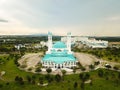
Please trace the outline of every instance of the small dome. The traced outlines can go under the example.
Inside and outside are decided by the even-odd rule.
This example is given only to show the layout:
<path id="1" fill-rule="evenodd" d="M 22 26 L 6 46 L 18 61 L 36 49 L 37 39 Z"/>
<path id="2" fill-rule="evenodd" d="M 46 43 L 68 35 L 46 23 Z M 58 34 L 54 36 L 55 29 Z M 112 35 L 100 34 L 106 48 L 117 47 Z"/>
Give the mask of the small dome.
<path id="1" fill-rule="evenodd" d="M 66 48 L 66 46 L 64 42 L 59 42 L 61 41 L 57 42 L 53 45 L 53 48 Z"/>

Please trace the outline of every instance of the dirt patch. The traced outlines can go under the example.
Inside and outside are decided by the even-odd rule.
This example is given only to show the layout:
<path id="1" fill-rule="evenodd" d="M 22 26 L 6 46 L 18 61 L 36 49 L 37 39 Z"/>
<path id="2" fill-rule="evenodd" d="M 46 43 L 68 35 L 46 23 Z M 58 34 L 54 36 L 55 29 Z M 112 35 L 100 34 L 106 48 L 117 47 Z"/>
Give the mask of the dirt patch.
<path id="1" fill-rule="evenodd" d="M 34 67 L 40 62 L 41 58 L 41 56 L 40 58 L 41 53 L 34 53 L 30 54 L 27 54 L 25 55 L 18 61 L 20 65 L 26 65 L 26 69 L 33 67 Z"/>
<path id="2" fill-rule="evenodd" d="M 83 66 L 87 66 L 93 64 L 94 64 L 95 61 L 99 61 L 98 60 L 95 56 L 89 54 L 81 53 L 75 53 L 75 55 L 78 60 L 81 64 Z"/>

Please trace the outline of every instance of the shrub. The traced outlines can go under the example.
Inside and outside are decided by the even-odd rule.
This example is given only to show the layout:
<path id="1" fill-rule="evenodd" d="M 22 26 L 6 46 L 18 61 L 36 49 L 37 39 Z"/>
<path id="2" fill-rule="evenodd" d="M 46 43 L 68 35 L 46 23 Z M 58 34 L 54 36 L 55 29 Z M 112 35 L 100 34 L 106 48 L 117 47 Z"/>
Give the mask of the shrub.
<path id="1" fill-rule="evenodd" d="M 91 64 L 90 66 L 89 64 L 89 67 L 92 71 L 95 67 L 95 66 Z"/>
<path id="2" fill-rule="evenodd" d="M 81 67 L 81 70 L 84 71 L 87 69 L 85 67 Z"/>
<path id="3" fill-rule="evenodd" d="M 89 73 L 81 73 L 80 72 L 79 77 L 83 82 L 89 79 L 90 77 Z"/>
<path id="4" fill-rule="evenodd" d="M 95 63 L 94 61 L 94 65 L 99 65 L 100 63 L 100 61 L 96 61 Z"/>
<path id="5" fill-rule="evenodd" d="M 0 88 L 4 87 L 2 86 L 4 85 L 0 84 Z"/>
<path id="6" fill-rule="evenodd" d="M 116 66 L 114 66 L 113 69 L 118 70 L 120 69 Z"/>
<path id="7" fill-rule="evenodd" d="M 50 68 L 48 68 L 46 69 L 47 73 L 51 73 L 52 71 L 52 69 Z"/>
<path id="8" fill-rule="evenodd" d="M 41 72 L 41 68 L 37 67 L 39 68 L 36 68 L 35 72 Z"/>
<path id="9" fill-rule="evenodd" d="M 106 68 L 110 69 L 111 67 L 111 65 L 105 65 Z"/>
<path id="10" fill-rule="evenodd" d="M 98 76 L 101 77 L 103 77 L 104 73 L 103 70 L 99 70 L 98 72 Z"/>
<path id="11" fill-rule="evenodd" d="M 113 68 L 113 69 L 118 70 L 120 69 L 120 65 L 115 65 Z"/>
<path id="12" fill-rule="evenodd" d="M 73 68 L 73 73 L 77 72 L 76 71 L 76 67 Z"/>
<path id="13" fill-rule="evenodd" d="M 15 79 L 15 81 L 21 85 L 25 84 L 24 83 L 24 82 L 22 77 L 16 76 Z"/>
<path id="14" fill-rule="evenodd" d="M 77 88 L 78 84 L 76 81 L 74 84 L 74 88 Z"/>
<path id="15" fill-rule="evenodd" d="M 20 68 L 26 68 L 28 66 L 26 65 L 21 65 Z"/>
<path id="16" fill-rule="evenodd" d="M 31 71 L 32 69 L 33 68 L 28 68 L 28 71 Z"/>
<path id="17" fill-rule="evenodd" d="M 62 78 L 59 74 L 56 74 L 55 76 L 55 80 L 58 82 L 60 82 Z"/>
<path id="18" fill-rule="evenodd" d="M 29 83 L 31 82 L 31 77 L 27 75 L 26 78 Z"/>
<path id="19" fill-rule="evenodd" d="M 63 70 L 61 71 L 64 76 L 66 74 L 66 70 Z"/>

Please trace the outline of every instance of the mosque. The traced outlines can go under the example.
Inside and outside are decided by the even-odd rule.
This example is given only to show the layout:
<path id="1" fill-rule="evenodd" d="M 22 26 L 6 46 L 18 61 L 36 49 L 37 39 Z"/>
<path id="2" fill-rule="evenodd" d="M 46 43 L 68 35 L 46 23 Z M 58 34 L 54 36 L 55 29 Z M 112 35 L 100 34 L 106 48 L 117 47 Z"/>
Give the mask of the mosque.
<path id="1" fill-rule="evenodd" d="M 71 50 L 71 33 L 67 33 L 67 41 L 66 43 L 59 41 L 53 44 L 52 39 L 52 33 L 50 32 L 48 32 L 48 50 L 45 55 L 42 59 L 41 62 L 43 67 L 48 68 L 71 68 L 76 66 L 76 63 L 77 61 L 73 54 L 73 52 Z"/>

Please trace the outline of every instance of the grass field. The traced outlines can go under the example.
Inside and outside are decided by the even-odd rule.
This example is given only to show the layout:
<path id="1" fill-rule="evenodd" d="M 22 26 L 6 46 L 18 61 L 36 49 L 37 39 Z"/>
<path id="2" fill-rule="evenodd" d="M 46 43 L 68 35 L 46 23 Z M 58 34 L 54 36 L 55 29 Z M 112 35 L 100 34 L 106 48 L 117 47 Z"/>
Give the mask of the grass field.
<path id="1" fill-rule="evenodd" d="M 81 84 L 82 82 L 79 77 L 79 74 L 67 75 L 64 76 L 64 81 L 63 79 L 59 82 L 58 83 L 55 79 L 55 76 L 52 76 L 53 80 L 49 85 L 44 87 L 42 86 L 38 86 L 37 83 L 39 82 L 39 78 L 42 77 L 44 82 L 47 82 L 46 78 L 45 80 L 45 75 L 35 74 L 19 70 L 15 64 L 14 63 L 14 58 L 12 58 L 8 60 L 7 59 L 6 63 L 0 65 L 0 72 L 3 71 L 7 72 L 6 73 L 2 78 L 4 80 L 0 80 L 0 90 L 82 90 L 81 88 Z M 92 82 L 90 85 L 89 83 L 84 85 L 84 90 L 120 90 L 120 78 L 118 77 L 119 73 L 118 72 L 102 69 L 103 73 L 103 77 L 98 76 L 98 72 L 99 70 L 89 72 L 90 76 L 90 78 L 92 81 Z M 25 84 L 21 85 L 15 82 L 15 77 L 18 76 L 19 76 L 23 78 L 24 82 L 24 83 Z M 29 75 L 30 77 L 34 77 L 35 82 L 36 82 L 35 84 L 29 83 L 27 81 L 26 76 L 28 76 Z M 78 84 L 76 88 L 74 88 L 74 83 L 77 82 L 77 84 Z M 7 55 L 6 57 L 8 57 Z"/>

